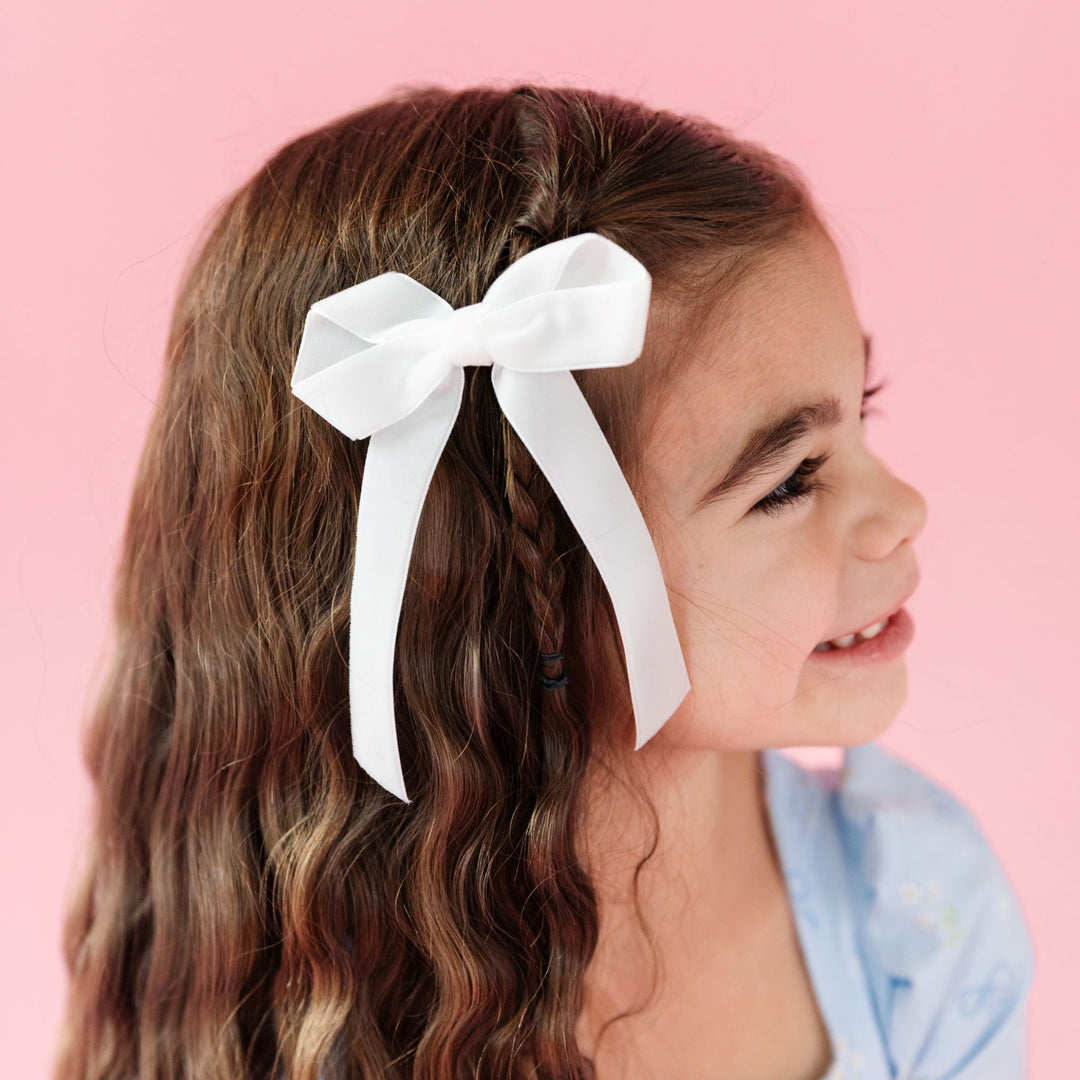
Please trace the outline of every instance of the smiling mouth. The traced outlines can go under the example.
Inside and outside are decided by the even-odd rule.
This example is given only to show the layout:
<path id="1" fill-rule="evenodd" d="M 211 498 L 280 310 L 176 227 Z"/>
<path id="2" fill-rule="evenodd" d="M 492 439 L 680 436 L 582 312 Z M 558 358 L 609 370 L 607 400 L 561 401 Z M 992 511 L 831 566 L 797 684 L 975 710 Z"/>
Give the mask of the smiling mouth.
<path id="1" fill-rule="evenodd" d="M 819 644 L 815 647 L 814 652 L 824 652 L 833 649 L 847 648 L 860 641 L 870 640 L 882 632 L 888 624 L 891 617 L 890 615 L 867 627 L 857 632 L 849 634 Z"/>
<path id="2" fill-rule="evenodd" d="M 902 606 L 891 615 L 854 633 L 819 644 L 809 655 L 817 662 L 830 667 L 836 664 L 851 665 L 875 665 L 895 660 L 903 655 L 914 637 L 914 621 L 906 609 Z"/>
<path id="3" fill-rule="evenodd" d="M 860 629 L 819 643 L 812 652 L 819 653 L 845 649 L 873 639 L 896 623 L 899 613 L 904 610 L 904 606 L 914 593 L 919 583 L 919 578 L 917 574 L 915 579 L 899 600 L 875 622 L 868 624 Z"/>

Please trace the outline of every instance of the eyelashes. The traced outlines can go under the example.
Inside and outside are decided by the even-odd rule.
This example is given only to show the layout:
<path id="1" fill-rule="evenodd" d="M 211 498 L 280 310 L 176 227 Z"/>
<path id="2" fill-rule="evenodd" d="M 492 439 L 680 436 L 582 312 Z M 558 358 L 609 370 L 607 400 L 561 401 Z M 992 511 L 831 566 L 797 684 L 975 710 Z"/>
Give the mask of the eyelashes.
<path id="1" fill-rule="evenodd" d="M 867 410 L 866 405 L 867 401 L 882 390 L 886 385 L 886 380 L 882 379 L 872 386 L 868 387 L 863 391 L 862 400 L 862 408 L 860 414 L 860 420 L 865 420 L 870 413 L 881 412 L 876 409 Z"/>
<path id="2" fill-rule="evenodd" d="M 792 474 L 751 508 L 750 512 L 779 515 L 791 506 L 808 498 L 826 487 L 823 481 L 812 479 L 832 456 L 833 450 L 815 457 L 804 459 Z M 859 421 L 865 420 L 867 416 L 880 410 L 874 409 L 866 410 L 866 403 L 883 389 L 886 384 L 884 380 L 864 389 Z"/>
<path id="3" fill-rule="evenodd" d="M 831 451 L 816 457 L 805 459 L 794 472 L 771 492 L 752 507 L 750 512 L 761 512 L 769 514 L 779 514 L 789 506 L 808 497 L 823 486 L 822 482 L 811 479 L 832 455 Z"/>

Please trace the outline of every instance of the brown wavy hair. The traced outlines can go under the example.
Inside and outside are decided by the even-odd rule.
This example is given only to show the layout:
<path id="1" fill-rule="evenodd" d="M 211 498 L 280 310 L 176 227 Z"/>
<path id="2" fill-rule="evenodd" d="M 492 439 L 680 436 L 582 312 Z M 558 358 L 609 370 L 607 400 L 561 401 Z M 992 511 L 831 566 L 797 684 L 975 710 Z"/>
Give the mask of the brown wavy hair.
<path id="1" fill-rule="evenodd" d="M 365 775 L 351 755 L 347 685 L 348 606 L 357 508 L 367 441 L 350 441 L 292 395 L 289 385 L 307 308 L 320 298 L 390 269 L 410 274 L 456 307 L 478 302 L 499 272 L 535 246 L 590 230 L 619 243 L 644 263 L 654 280 L 645 353 L 630 366 L 573 372 L 647 516 L 640 471 L 651 424 L 702 323 L 764 255 L 819 216 L 795 167 L 712 122 L 589 90 L 527 86 L 410 87 L 288 142 L 213 212 L 185 271 L 168 334 L 163 381 L 135 481 L 115 583 L 111 661 L 82 743 L 96 798 L 86 865 L 67 911 L 62 944 L 71 982 L 55 1062 L 55 1080 L 294 1078 L 586 1078 L 596 1071 L 574 1042 L 586 968 L 598 942 L 599 909 L 579 830 L 591 781 L 623 782 L 633 723 L 617 626 L 603 582 L 548 483 L 500 413 L 485 367 L 468 367 L 462 408 L 422 509 L 400 621 L 394 677 L 398 734 L 411 803 L 404 804 Z M 565 667 L 541 664 L 540 653 L 563 652 Z M 551 691 L 540 685 L 565 671 L 569 682 Z"/>

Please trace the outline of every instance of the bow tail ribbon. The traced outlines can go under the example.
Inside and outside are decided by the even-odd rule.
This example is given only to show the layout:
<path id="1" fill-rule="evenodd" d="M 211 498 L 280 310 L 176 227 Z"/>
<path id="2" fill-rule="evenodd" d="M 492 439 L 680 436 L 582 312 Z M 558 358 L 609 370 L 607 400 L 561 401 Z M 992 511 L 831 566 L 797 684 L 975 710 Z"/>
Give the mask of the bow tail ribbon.
<path id="1" fill-rule="evenodd" d="M 636 727 L 635 751 L 645 744 L 677 709 L 691 687 L 659 560 L 651 537 L 634 496 L 598 422 L 569 370 L 524 372 L 497 365 L 492 370 L 492 381 L 502 410 L 544 474 L 593 559 L 611 598 L 623 646 Z"/>
<path id="2" fill-rule="evenodd" d="M 598 568 L 612 601 L 625 654 L 636 727 L 635 749 L 639 749 L 668 719 L 691 689 L 655 548 L 636 501 L 598 423 L 569 370 L 519 372 L 496 364 L 492 369 L 493 388 L 503 412 L 550 483 Z M 349 640 L 349 686 L 354 757 L 370 776 L 407 803 L 393 704 L 393 668 L 400 612 L 417 527 L 430 483 L 460 408 L 464 384 L 463 369 L 455 366 L 415 411 L 370 436 L 357 519 Z"/>
<path id="3" fill-rule="evenodd" d="M 364 466 L 356 527 L 356 548 L 350 599 L 349 684 L 352 747 L 356 760 L 372 778 L 408 803 L 398 744 L 393 699 L 393 671 L 400 612 L 418 523 L 430 483 L 459 411 L 465 380 L 462 368 L 453 366 L 429 396 L 405 417 L 371 434 Z"/>

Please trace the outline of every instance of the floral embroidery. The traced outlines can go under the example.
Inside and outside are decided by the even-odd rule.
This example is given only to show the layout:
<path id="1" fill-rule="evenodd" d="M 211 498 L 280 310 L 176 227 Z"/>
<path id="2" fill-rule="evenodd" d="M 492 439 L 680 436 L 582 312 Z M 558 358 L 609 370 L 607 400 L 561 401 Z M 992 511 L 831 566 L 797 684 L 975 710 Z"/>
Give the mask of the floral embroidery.
<path id="1" fill-rule="evenodd" d="M 898 893 L 901 904 L 917 907 L 918 911 L 913 917 L 916 925 L 925 929 L 938 928 L 942 934 L 941 943 L 945 945 L 953 944 L 962 938 L 962 926 L 956 906 L 943 899 L 940 885 L 935 879 L 922 883 L 911 880 L 903 882 L 898 886 Z"/>
<path id="2" fill-rule="evenodd" d="M 867 1063 L 866 1055 L 858 1049 L 851 1047 L 845 1036 L 838 1033 L 834 1038 L 834 1059 L 833 1064 L 823 1080 L 861 1080 L 865 1075 L 865 1070 Z"/>

